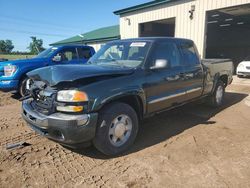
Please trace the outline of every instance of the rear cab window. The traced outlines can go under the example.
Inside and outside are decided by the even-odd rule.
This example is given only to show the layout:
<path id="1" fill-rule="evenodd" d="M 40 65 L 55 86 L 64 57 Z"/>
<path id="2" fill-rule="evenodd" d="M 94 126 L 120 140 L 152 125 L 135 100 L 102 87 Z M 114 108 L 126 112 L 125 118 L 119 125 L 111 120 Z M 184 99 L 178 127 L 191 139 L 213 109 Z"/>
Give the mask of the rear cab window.
<path id="1" fill-rule="evenodd" d="M 199 59 L 197 50 L 193 42 L 187 41 L 189 42 L 182 42 L 180 46 L 181 51 L 182 53 L 184 65 L 188 66 L 193 65 L 198 65 L 200 64 L 200 60 Z"/>

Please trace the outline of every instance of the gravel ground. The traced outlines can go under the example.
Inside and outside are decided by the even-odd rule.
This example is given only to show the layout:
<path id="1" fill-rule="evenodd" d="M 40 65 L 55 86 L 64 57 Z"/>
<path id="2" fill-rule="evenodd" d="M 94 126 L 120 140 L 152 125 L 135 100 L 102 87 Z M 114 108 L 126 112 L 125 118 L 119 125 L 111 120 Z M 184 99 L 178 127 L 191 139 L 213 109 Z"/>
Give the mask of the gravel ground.
<path id="1" fill-rule="evenodd" d="M 233 84 L 228 87 L 223 107 L 215 109 L 199 104 L 190 104 L 174 110 L 160 114 L 143 122 L 135 145 L 123 156 L 115 158 L 107 158 L 91 147 L 80 151 L 71 151 L 34 133 L 23 121 L 20 114 L 20 103 L 15 95 L 0 92 L 0 187 L 125 187 L 250 187 L 250 115 L 250 79 L 241 79 L 235 78 Z M 24 141 L 31 145 L 21 148 L 9 150 L 5 149 L 6 144 L 19 142 Z"/>

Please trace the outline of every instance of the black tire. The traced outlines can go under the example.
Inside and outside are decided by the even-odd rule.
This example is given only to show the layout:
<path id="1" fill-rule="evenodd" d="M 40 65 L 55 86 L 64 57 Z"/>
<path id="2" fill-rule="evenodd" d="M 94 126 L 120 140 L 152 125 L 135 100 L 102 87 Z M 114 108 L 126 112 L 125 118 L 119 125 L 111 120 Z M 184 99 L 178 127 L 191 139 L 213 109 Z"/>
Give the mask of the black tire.
<path id="1" fill-rule="evenodd" d="M 104 108 L 104 109 L 100 111 L 99 116 L 96 133 L 96 135 L 93 141 L 94 146 L 95 146 L 98 150 L 106 155 L 113 156 L 118 155 L 126 151 L 134 142 L 136 138 L 138 131 L 138 119 L 137 114 L 133 108 L 127 104 L 123 103 L 113 103 L 108 105 Z M 123 117 L 128 117 L 131 119 L 126 119 L 126 124 L 132 125 L 128 136 L 125 134 L 128 134 L 128 131 L 126 130 L 123 135 L 127 137 L 125 142 L 121 145 L 117 146 L 115 146 L 113 141 L 112 140 L 112 135 L 110 135 L 110 129 L 114 129 L 111 127 L 117 127 L 118 123 L 114 124 L 115 123 L 111 123 L 115 120 L 118 120 L 120 116 Z M 131 120 L 130 123 L 127 122 L 127 120 Z M 122 139 L 120 141 L 122 144 Z M 114 135 L 115 137 L 115 132 Z"/>
<path id="2" fill-rule="evenodd" d="M 212 96 L 211 95 L 208 99 L 208 104 L 213 107 L 218 107 L 222 105 L 224 100 L 225 90 L 225 85 L 220 79 L 217 83 L 217 84 L 213 93 Z M 221 97 L 218 97 L 219 94 L 217 93 L 221 92 Z"/>
<path id="3" fill-rule="evenodd" d="M 238 78 L 243 78 L 245 76 L 241 75 L 237 75 Z"/>
<path id="4" fill-rule="evenodd" d="M 26 83 L 28 79 L 27 77 L 26 77 L 22 79 L 19 84 L 18 92 L 22 97 L 26 95 L 27 94 Z"/>

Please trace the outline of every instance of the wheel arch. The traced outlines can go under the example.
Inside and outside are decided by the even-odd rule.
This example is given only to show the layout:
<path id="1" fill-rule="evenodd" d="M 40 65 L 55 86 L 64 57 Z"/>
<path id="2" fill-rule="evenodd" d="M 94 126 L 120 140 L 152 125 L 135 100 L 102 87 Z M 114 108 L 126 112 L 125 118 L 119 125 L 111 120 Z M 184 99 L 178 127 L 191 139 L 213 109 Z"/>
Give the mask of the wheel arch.
<path id="1" fill-rule="evenodd" d="M 228 75 L 226 74 L 222 74 L 224 75 L 220 75 L 219 80 L 220 80 L 224 83 L 225 87 L 228 85 Z"/>
<path id="2" fill-rule="evenodd" d="M 121 102 L 129 105 L 134 109 L 137 114 L 139 120 L 142 120 L 146 111 L 145 97 L 141 92 L 135 91 L 137 92 L 133 91 L 135 92 L 124 93 L 120 95 L 116 95 L 103 100 L 100 103 L 97 108 L 97 111 L 99 111 L 109 104 L 117 102 Z"/>
<path id="3" fill-rule="evenodd" d="M 228 85 L 228 75 L 223 73 L 224 74 L 217 73 L 214 78 L 214 82 L 212 92 L 212 94 L 215 90 L 216 86 L 219 81 L 222 81 L 223 82 L 225 87 Z"/>

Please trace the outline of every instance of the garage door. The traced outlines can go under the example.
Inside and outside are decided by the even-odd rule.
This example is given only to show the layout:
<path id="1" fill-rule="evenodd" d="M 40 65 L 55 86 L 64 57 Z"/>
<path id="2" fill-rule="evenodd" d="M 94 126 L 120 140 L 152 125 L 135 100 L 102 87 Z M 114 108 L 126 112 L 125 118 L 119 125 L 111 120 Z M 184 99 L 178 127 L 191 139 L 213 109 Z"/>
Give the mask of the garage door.
<path id="1" fill-rule="evenodd" d="M 207 22 L 205 54 L 206 58 L 230 58 L 234 61 L 235 67 L 241 61 L 248 56 L 250 56 L 250 4 L 246 5 L 238 6 L 224 9 L 216 10 L 207 12 Z"/>
<path id="2" fill-rule="evenodd" d="M 139 24 L 139 36 L 142 37 L 174 37 L 175 35 L 175 18 L 172 18 L 168 19 L 160 20 L 149 22 Z"/>

